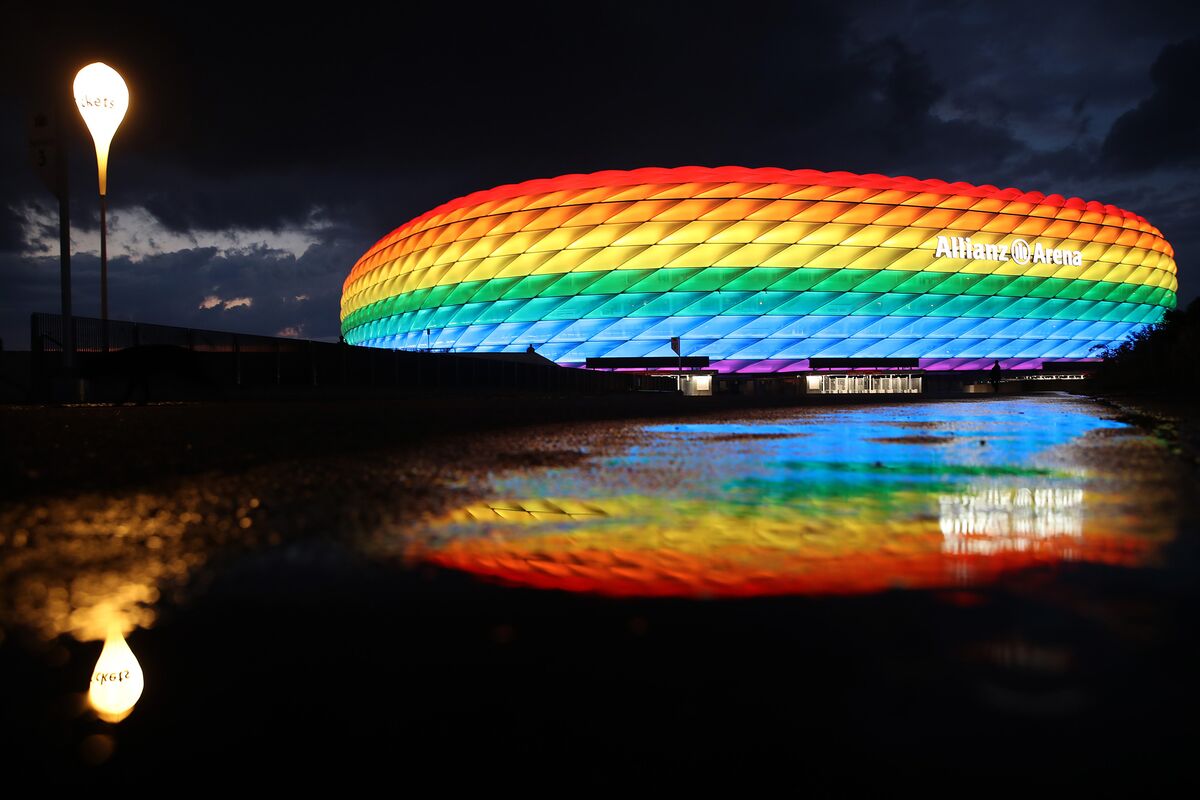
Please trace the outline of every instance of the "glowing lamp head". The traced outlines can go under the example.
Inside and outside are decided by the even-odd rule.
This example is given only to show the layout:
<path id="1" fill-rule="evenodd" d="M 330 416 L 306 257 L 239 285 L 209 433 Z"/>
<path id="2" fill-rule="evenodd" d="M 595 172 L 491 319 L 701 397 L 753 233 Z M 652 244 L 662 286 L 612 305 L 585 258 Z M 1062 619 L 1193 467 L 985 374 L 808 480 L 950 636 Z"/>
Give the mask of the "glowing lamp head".
<path id="1" fill-rule="evenodd" d="M 95 144 L 98 166 L 100 195 L 106 195 L 107 161 L 111 142 L 128 109 L 129 101 L 128 89 L 124 81 L 116 71 L 104 63 L 96 62 L 86 66 L 79 71 L 74 79 L 73 90 L 75 101 Z"/>
<path id="2" fill-rule="evenodd" d="M 144 677 L 141 667 L 120 631 L 114 631 L 108 635 L 93 673 L 88 695 L 89 703 L 101 719 L 113 723 L 120 721 L 129 715 L 144 690 Z"/>

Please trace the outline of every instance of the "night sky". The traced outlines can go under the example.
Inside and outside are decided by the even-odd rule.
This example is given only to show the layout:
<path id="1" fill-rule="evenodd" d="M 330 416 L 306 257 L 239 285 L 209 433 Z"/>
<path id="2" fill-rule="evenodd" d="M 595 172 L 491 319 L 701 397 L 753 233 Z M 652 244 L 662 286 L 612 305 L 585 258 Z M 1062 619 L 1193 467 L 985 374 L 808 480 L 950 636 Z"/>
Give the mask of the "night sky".
<path id="1" fill-rule="evenodd" d="M 33 3 L 5 13 L 0 104 L 0 337 L 10 350 L 28 347 L 28 314 L 59 309 L 57 206 L 28 163 L 27 118 L 56 91 L 69 116 L 76 314 L 98 316 L 98 212 L 94 158 L 86 131 L 68 100 L 75 70 L 100 59 L 124 74 L 132 106 L 114 142 L 109 181 L 111 317 L 225 330 L 336 339 L 341 281 L 361 252 L 394 227 L 448 199 L 499 184 L 576 172 L 650 166 L 731 165 L 844 170 L 996 184 L 1113 203 L 1149 218 L 1174 246 L 1181 274 L 1180 305 L 1197 296 L 1193 263 L 1200 254 L 1200 106 L 1200 3 L 1017 2 L 743 3 L 727 2 L 491 4 L 486 12 L 458 3 L 398 4 L 387 14 L 337 3 L 318 16 L 272 15 L 206 3 L 103 16 L 94 9 L 54 15 Z"/>

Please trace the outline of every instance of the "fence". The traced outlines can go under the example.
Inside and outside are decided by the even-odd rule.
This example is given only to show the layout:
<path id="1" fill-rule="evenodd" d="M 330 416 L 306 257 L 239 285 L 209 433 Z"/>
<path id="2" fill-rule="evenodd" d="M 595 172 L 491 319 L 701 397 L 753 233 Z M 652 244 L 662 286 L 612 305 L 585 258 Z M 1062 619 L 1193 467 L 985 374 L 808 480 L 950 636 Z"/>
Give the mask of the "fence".
<path id="1" fill-rule="evenodd" d="M 673 378 L 566 368 L 534 354 L 473 354 L 387 350 L 334 343 L 110 320 L 106 337 L 101 319 L 73 317 L 78 375 L 97 382 L 119 383 L 166 376 L 178 384 L 206 384 L 227 389 L 233 387 L 339 387 L 498 389 L 529 391 L 603 393 L 637 391 L 675 391 Z M 31 316 L 31 391 L 42 398 L 53 396 L 55 377 L 62 374 L 63 317 L 53 314 L 36 313 Z M 181 361 L 170 347 L 191 353 Z"/>

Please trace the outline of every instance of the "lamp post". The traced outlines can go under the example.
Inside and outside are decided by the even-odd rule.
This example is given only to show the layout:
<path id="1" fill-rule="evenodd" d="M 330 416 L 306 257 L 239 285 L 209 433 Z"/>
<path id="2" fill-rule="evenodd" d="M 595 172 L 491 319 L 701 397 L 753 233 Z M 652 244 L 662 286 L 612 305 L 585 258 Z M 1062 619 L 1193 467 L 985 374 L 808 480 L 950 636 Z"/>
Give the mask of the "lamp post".
<path id="1" fill-rule="evenodd" d="M 95 144 L 98 171 L 100 211 L 101 309 L 104 351 L 108 351 L 108 319 L 106 217 L 107 166 L 111 142 L 128 109 L 129 95 L 125 82 L 115 70 L 100 61 L 84 66 L 76 75 L 73 85 L 74 99 Z"/>
<path id="2" fill-rule="evenodd" d="M 677 356 L 678 361 L 677 374 L 677 390 L 683 394 L 682 373 L 681 338 L 682 337 L 671 337 L 670 346 Z"/>

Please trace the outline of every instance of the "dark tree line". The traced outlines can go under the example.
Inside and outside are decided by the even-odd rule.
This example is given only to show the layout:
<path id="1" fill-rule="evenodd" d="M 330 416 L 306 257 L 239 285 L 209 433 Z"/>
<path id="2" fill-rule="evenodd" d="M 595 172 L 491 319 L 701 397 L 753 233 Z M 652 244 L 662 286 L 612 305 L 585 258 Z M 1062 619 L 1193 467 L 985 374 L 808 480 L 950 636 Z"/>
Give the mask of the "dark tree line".
<path id="1" fill-rule="evenodd" d="M 1117 346 L 1104 349 L 1098 354 L 1105 360 L 1096 374 L 1096 384 L 1101 390 L 1132 391 L 1179 394 L 1195 392 L 1200 388 L 1200 299 L 1192 301 L 1186 308 L 1168 311 L 1161 322 L 1142 329 Z"/>

